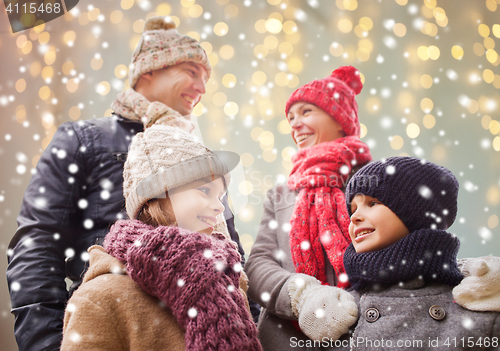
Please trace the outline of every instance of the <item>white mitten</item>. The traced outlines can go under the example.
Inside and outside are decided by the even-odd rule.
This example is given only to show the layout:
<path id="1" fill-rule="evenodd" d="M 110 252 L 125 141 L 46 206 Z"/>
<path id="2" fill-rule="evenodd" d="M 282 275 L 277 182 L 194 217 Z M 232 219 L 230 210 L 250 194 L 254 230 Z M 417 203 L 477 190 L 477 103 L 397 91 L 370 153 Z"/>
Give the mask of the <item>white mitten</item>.
<path id="1" fill-rule="evenodd" d="M 336 287 L 321 285 L 320 281 L 313 277 L 303 274 L 296 274 L 288 281 L 288 290 L 291 300 L 293 314 L 298 318 L 299 325 L 303 333 L 313 340 L 321 340 L 325 337 L 336 341 L 340 336 L 348 332 L 349 328 L 357 321 L 358 309 L 355 301 L 352 295 L 344 290 Z"/>
<path id="2" fill-rule="evenodd" d="M 458 304 L 467 309 L 477 311 L 496 311 L 500 312 L 500 257 L 491 256 L 463 260 L 459 266 L 462 273 L 466 277 L 453 290 L 453 297 Z"/>

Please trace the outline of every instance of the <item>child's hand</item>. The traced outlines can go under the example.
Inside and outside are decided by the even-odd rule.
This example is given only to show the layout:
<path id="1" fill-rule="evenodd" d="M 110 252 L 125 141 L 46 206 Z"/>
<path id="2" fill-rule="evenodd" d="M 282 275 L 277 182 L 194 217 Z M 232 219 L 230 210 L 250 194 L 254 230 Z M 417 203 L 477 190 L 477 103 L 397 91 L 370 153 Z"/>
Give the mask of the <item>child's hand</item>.
<path id="1" fill-rule="evenodd" d="M 461 273 L 466 277 L 453 290 L 453 297 L 458 304 L 467 309 L 477 311 L 500 311 L 500 257 L 490 256 L 485 257 L 466 259 L 460 266 Z"/>
<path id="2" fill-rule="evenodd" d="M 292 308 L 295 315 L 298 319 L 301 330 L 312 340 L 321 340 L 325 337 L 336 341 L 342 335 L 348 332 L 349 328 L 356 322 L 358 314 L 358 308 L 352 295 L 344 290 L 336 287 L 322 285 L 318 280 L 313 277 L 303 274 L 296 274 L 288 281 L 288 291 L 291 298 Z"/>

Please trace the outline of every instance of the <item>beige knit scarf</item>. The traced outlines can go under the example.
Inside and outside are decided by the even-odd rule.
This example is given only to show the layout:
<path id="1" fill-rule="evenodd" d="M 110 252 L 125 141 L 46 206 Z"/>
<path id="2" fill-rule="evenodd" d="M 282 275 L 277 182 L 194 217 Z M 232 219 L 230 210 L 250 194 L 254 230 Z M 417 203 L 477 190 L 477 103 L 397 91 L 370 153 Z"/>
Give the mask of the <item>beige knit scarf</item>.
<path id="1" fill-rule="evenodd" d="M 192 133 L 196 125 L 190 120 L 191 116 L 181 116 L 179 113 L 168 106 L 158 101 L 152 102 L 149 101 L 142 95 L 131 88 L 117 95 L 110 108 L 117 114 L 128 119 L 133 120 L 141 121 L 146 128 L 154 124 L 161 124 L 176 127 L 188 133 Z"/>

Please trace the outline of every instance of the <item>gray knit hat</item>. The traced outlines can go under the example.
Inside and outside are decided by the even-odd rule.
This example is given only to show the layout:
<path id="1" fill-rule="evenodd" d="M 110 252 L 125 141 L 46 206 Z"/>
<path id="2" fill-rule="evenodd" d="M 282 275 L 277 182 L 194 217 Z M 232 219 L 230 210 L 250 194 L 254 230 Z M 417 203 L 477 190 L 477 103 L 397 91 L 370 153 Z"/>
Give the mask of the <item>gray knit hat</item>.
<path id="1" fill-rule="evenodd" d="M 352 215 L 350 204 L 356 194 L 363 194 L 378 199 L 401 219 L 410 232 L 420 229 L 432 228 L 445 230 L 453 224 L 457 213 L 457 201 L 459 184 L 453 173 L 444 167 L 435 164 L 415 157 L 393 157 L 367 164 L 357 172 L 349 182 L 346 188 L 346 199 L 349 215 Z"/>
<path id="2" fill-rule="evenodd" d="M 143 206 L 147 201 L 156 197 L 160 197 L 170 190 L 208 176 L 219 175 L 224 177 L 227 185 L 230 180 L 229 172 L 239 161 L 239 156 L 234 153 L 220 151 L 221 157 L 198 141 L 191 135 L 177 128 L 156 124 L 133 137 L 123 172 L 124 181 L 123 186 L 126 203 L 126 210 L 129 218 L 135 219 Z"/>
<path id="3" fill-rule="evenodd" d="M 134 88 L 140 76 L 151 71 L 158 70 L 184 62 L 192 62 L 203 65 L 207 71 L 208 79 L 211 73 L 211 67 L 206 52 L 197 40 L 186 35 L 179 34 L 175 28 L 175 24 L 170 21 L 168 17 L 155 17 L 148 19 L 145 23 L 143 33 L 133 55 L 129 71 L 129 77 L 130 87 Z"/>

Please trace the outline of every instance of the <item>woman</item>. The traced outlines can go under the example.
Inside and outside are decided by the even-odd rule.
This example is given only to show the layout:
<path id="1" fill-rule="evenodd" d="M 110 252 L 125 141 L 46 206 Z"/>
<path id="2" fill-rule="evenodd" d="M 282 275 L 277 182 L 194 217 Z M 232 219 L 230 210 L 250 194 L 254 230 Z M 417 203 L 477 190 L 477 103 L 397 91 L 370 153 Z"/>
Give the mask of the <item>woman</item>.
<path id="1" fill-rule="evenodd" d="M 314 312 L 323 305 L 323 298 L 338 298 L 338 294 L 345 294 L 346 319 L 352 324 L 357 316 L 356 306 L 348 293 L 332 286 L 348 287 L 342 260 L 344 251 L 350 242 L 348 234 L 349 217 L 345 206 L 344 187 L 351 173 L 371 160 L 368 146 L 359 140 L 360 128 L 355 97 L 361 91 L 362 85 L 358 70 L 351 66 L 339 68 L 326 78 L 316 80 L 296 90 L 287 101 L 285 110 L 292 129 L 292 138 L 300 150 L 293 157 L 294 164 L 287 185 L 277 186 L 269 191 L 264 206 L 264 213 L 256 240 L 245 268 L 250 280 L 249 295 L 264 307 L 259 320 L 259 336 L 265 350 L 287 350 L 309 340 L 307 336 L 320 339 L 324 336 L 333 336 L 327 331 L 322 331 L 325 320 L 315 324 Z M 305 275 L 314 277 L 317 283 L 303 292 L 294 280 Z M 298 315 L 301 309 L 312 311 L 310 315 L 297 325 Z M 337 333 L 344 334 L 347 328 Z"/>
<path id="2" fill-rule="evenodd" d="M 277 351 L 294 349 L 336 349 L 334 342 L 339 338 L 344 342 L 349 336 L 349 328 L 356 322 L 358 315 L 356 303 L 350 294 L 344 290 L 350 285 L 343 264 L 343 255 L 351 240 L 347 231 L 350 221 L 345 202 L 345 186 L 353 173 L 371 160 L 368 146 L 359 140 L 360 128 L 355 97 L 362 89 L 359 73 L 352 65 L 334 70 L 330 76 L 310 82 L 296 90 L 287 101 L 285 111 L 292 128 L 292 137 L 299 150 L 293 157 L 293 167 L 287 184 L 277 186 L 268 191 L 262 219 L 255 242 L 245 268 L 249 278 L 249 297 L 263 306 L 258 324 L 259 336 L 264 350 Z M 487 291 L 486 297 L 500 298 L 500 278 L 486 280 L 476 275 L 470 282 L 475 292 Z M 484 298 L 478 294 L 473 304 L 469 297 L 466 308 L 483 311 L 480 301 Z M 471 261 L 466 262 L 462 273 L 467 274 Z M 489 289 L 477 289 L 486 285 Z"/>
<path id="3" fill-rule="evenodd" d="M 218 223 L 224 223 L 222 201 L 229 178 L 229 168 L 212 151 L 178 128 L 155 124 L 133 138 L 124 170 L 124 191 L 127 213 L 131 219 L 116 221 L 105 239 L 104 247 L 96 246 L 89 248 L 90 266 L 81 286 L 70 299 L 65 313 L 62 350 L 261 350 L 255 326 L 251 318 L 245 294 L 246 279 L 241 270 L 241 258 L 234 243 L 222 234 L 214 231 Z"/>

